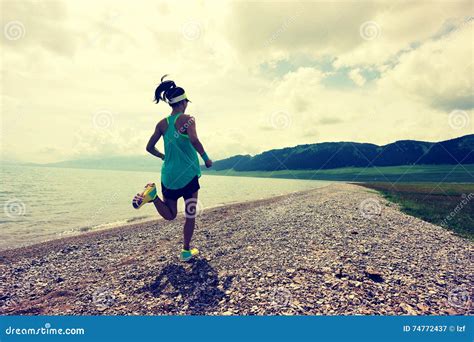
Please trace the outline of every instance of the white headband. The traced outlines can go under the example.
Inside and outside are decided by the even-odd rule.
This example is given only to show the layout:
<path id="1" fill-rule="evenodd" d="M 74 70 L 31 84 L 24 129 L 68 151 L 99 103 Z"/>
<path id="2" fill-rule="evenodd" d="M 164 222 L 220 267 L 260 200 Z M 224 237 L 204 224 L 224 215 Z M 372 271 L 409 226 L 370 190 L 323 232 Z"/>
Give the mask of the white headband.
<path id="1" fill-rule="evenodd" d="M 169 104 L 173 104 L 183 100 L 187 99 L 187 97 L 185 93 L 182 94 L 182 95 L 175 97 L 169 100 L 168 101 Z"/>

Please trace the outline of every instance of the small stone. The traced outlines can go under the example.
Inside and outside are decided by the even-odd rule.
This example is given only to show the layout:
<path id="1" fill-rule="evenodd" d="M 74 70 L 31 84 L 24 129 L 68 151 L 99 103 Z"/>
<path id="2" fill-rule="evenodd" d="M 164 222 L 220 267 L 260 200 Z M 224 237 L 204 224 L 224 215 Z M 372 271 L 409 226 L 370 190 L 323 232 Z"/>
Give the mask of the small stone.
<path id="1" fill-rule="evenodd" d="M 293 282 L 298 283 L 296 284 L 301 284 L 302 283 L 302 279 L 299 277 L 295 277 L 293 280 Z"/>
<path id="2" fill-rule="evenodd" d="M 449 308 L 444 311 L 449 315 L 456 315 L 458 314 L 457 310 L 456 310 L 453 308 Z"/>
<path id="3" fill-rule="evenodd" d="M 365 271 L 367 277 L 375 282 L 383 282 L 384 280 L 382 276 L 382 272 L 378 269 L 376 269 L 372 267 L 367 267 Z"/>
<path id="4" fill-rule="evenodd" d="M 423 303 L 418 303 L 417 306 L 417 308 L 424 312 L 430 311 L 429 310 L 429 306 Z"/>
<path id="5" fill-rule="evenodd" d="M 366 268 L 365 272 L 370 275 L 379 275 L 379 276 L 383 273 L 380 270 L 373 267 L 370 267 L 370 266 Z"/>
<path id="6" fill-rule="evenodd" d="M 408 304 L 404 303 L 401 303 L 400 306 L 403 310 L 406 313 L 410 315 L 416 315 L 417 313 L 413 308 L 413 307 Z"/>

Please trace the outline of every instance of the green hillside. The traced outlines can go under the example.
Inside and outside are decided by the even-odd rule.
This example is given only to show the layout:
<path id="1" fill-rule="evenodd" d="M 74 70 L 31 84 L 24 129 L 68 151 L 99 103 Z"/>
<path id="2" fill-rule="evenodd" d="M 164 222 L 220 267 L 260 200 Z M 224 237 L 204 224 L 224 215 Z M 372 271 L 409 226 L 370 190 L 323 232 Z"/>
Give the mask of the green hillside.
<path id="1" fill-rule="evenodd" d="M 227 170 L 215 171 L 203 170 L 203 174 L 234 176 L 265 177 L 279 178 L 298 179 L 332 180 L 337 181 L 366 182 L 451 182 L 474 183 L 474 163 L 467 165 L 427 165 L 405 166 L 378 167 L 364 168 L 343 168 L 324 170 L 281 170 L 272 172 L 268 171 L 243 171 Z"/>

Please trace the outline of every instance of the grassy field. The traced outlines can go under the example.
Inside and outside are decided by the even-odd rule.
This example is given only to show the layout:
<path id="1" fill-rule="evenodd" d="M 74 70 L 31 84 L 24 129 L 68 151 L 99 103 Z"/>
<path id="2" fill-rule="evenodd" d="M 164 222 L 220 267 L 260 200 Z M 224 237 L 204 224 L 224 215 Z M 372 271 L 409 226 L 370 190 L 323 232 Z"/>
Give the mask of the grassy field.
<path id="1" fill-rule="evenodd" d="M 367 168 L 345 168 L 325 170 L 285 170 L 273 172 L 258 171 L 244 172 L 238 172 L 233 170 L 217 171 L 203 171 L 204 174 L 215 175 L 303 179 L 326 180 L 357 182 L 364 186 L 379 191 L 388 199 L 399 204 L 404 212 L 435 224 L 440 225 L 464 237 L 474 240 L 474 164 L 469 165 L 409 166 Z"/>
<path id="2" fill-rule="evenodd" d="M 376 183 L 366 183 L 362 185 L 380 192 L 389 200 L 399 204 L 402 210 L 406 213 L 424 220 L 444 227 L 455 232 L 459 235 L 474 241 L 474 184 L 436 183 L 386 183 L 378 182 Z"/>
<path id="3" fill-rule="evenodd" d="M 268 171 L 255 171 L 241 172 L 232 170 L 214 171 L 203 170 L 204 174 L 216 175 L 239 176 L 264 177 L 298 179 L 330 180 L 358 182 L 439 182 L 474 183 L 474 163 L 467 165 L 441 165 L 437 166 L 431 165 L 402 166 L 384 167 L 358 168 L 345 168 L 322 170 L 284 170 L 272 172 Z"/>

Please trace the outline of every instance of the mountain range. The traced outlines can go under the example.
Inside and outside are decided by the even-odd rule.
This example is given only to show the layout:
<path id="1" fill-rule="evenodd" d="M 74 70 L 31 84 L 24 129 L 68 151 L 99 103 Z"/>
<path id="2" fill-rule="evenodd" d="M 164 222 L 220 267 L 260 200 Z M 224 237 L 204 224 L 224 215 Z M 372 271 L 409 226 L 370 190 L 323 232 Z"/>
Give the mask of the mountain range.
<path id="1" fill-rule="evenodd" d="M 294 170 L 308 170 L 331 169 L 350 167 L 390 166 L 413 165 L 474 164 L 474 134 L 439 142 L 430 142 L 410 140 L 401 140 L 383 146 L 367 143 L 343 142 L 329 142 L 301 145 L 279 149 L 270 150 L 254 156 L 246 155 L 238 155 L 215 161 L 213 167 L 216 171 L 232 169 L 236 171 L 273 171 L 289 169 Z"/>
<path id="2" fill-rule="evenodd" d="M 237 155 L 224 159 L 215 161 L 212 170 L 258 171 L 297 170 L 308 170 L 333 169 L 347 167 L 386 166 L 419 165 L 474 164 L 474 134 L 439 142 L 429 142 L 410 140 L 402 140 L 382 146 L 368 143 L 342 142 L 330 142 L 309 144 L 270 150 L 253 156 L 249 155 Z M 40 164 L 40 166 L 91 169 L 128 170 L 133 171 L 150 171 L 155 172 L 161 170 L 162 160 L 145 153 L 142 155 L 100 157 L 85 159 L 78 159 L 46 164 Z"/>

